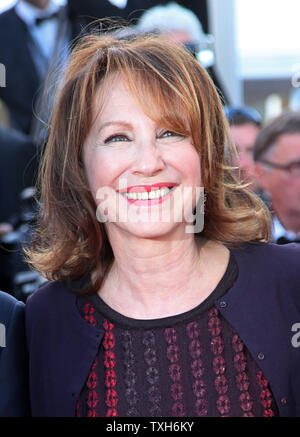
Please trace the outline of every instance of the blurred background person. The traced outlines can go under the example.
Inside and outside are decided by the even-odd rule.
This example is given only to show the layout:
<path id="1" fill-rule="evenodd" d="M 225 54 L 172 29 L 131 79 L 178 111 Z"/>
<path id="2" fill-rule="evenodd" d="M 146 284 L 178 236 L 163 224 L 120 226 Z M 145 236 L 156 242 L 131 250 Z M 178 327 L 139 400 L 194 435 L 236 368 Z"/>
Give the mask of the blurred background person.
<path id="1" fill-rule="evenodd" d="M 253 156 L 254 145 L 262 125 L 262 117 L 255 109 L 248 107 L 225 107 L 224 111 L 229 124 L 232 137 L 237 149 L 239 159 L 240 175 L 243 182 L 247 183 L 251 183 L 250 188 L 259 194 L 263 194 L 255 171 L 255 164 Z"/>
<path id="2" fill-rule="evenodd" d="M 0 290 L 8 292 L 13 292 L 14 286 L 14 278 L 18 271 L 23 271 L 28 270 L 27 264 L 22 259 L 21 245 L 32 216 L 31 207 L 35 190 L 28 191 L 28 187 L 34 187 L 39 159 L 36 146 L 28 135 L 14 129 L 5 128 L 0 125 Z"/>
<path id="3" fill-rule="evenodd" d="M 273 214 L 273 241 L 279 244 L 285 244 L 291 242 L 300 242 L 300 112 L 286 112 L 269 122 L 261 131 L 256 141 L 254 149 L 254 159 L 256 163 L 257 174 L 261 185 L 268 194 L 271 202 L 271 210 Z"/>
<path id="4" fill-rule="evenodd" d="M 34 132 L 37 119 L 32 113 L 37 110 L 36 105 L 38 95 L 49 70 L 49 66 L 53 64 L 54 60 L 66 45 L 72 36 L 72 31 L 67 21 L 66 0 L 19 0 L 14 6 L 0 15 L 0 37 L 1 41 L 0 52 L 0 58 L 6 69 L 7 81 L 6 87 L 0 88 L 0 98 L 5 103 L 9 117 L 9 126 L 27 134 Z"/>
<path id="5" fill-rule="evenodd" d="M 5 128 L 0 125 L 0 188 L 0 223 L 6 222 L 13 226 L 15 225 L 21 212 L 20 197 L 21 192 L 26 188 L 35 184 L 35 178 L 37 167 L 38 156 L 36 147 L 28 136 L 16 130 Z"/>
<path id="6" fill-rule="evenodd" d="M 184 45 L 199 61 L 205 68 L 211 67 L 214 62 L 214 56 L 212 48 L 214 39 L 212 35 L 205 34 L 200 21 L 194 12 L 174 2 L 164 5 L 159 5 L 149 9 L 143 13 L 138 22 L 136 27 L 139 32 L 156 32 L 167 38 Z"/>

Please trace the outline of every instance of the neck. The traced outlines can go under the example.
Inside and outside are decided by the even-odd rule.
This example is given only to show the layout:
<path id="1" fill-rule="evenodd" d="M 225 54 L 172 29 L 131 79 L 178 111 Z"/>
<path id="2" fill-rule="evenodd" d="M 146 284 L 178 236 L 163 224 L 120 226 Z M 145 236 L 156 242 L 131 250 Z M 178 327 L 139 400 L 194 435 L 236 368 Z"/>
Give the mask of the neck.
<path id="1" fill-rule="evenodd" d="M 135 238 L 126 238 L 126 242 L 116 234 L 114 239 L 110 239 L 115 258 L 109 277 L 100 293 L 101 297 L 110 305 L 121 312 L 127 311 L 127 315 L 140 315 L 136 318 L 147 318 L 154 314 L 153 310 L 155 306 L 155 314 L 165 313 L 167 307 L 172 312 L 173 306 L 191 284 L 195 282 L 195 273 L 201 272 L 199 264 L 199 249 L 193 239 L 165 241 Z"/>
<path id="2" fill-rule="evenodd" d="M 284 228 L 288 231 L 290 231 L 296 234 L 300 233 L 300 213 L 293 215 L 295 216 L 281 214 L 277 214 L 278 219 Z"/>
<path id="3" fill-rule="evenodd" d="M 114 264 L 99 293 L 102 299 L 114 309 L 125 315 L 135 318 L 158 318 L 181 313 L 187 311 L 201 302 L 206 296 L 207 290 L 212 291 L 221 278 L 225 270 L 223 264 L 220 271 L 220 264 L 214 271 L 215 275 L 214 282 L 209 281 L 207 273 L 210 268 L 214 268 L 214 262 L 219 262 L 218 255 L 210 264 L 208 269 L 206 259 L 211 250 L 209 242 L 202 238 L 195 239 L 193 234 L 189 234 L 185 238 L 179 239 L 165 240 L 144 239 L 132 237 L 124 239 L 118 232 L 110 240 L 115 257 Z"/>
<path id="4" fill-rule="evenodd" d="M 50 2 L 50 0 L 25 0 L 25 2 L 30 4 L 35 7 L 44 10 L 42 9 L 46 9 Z"/>

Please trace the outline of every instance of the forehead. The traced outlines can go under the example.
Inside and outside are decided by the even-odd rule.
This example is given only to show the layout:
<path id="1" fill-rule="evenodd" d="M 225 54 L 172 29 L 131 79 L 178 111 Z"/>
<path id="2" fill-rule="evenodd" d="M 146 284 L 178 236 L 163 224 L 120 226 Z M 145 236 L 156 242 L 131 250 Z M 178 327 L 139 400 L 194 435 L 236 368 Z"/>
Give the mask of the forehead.
<path id="1" fill-rule="evenodd" d="M 102 114 L 111 113 L 112 116 L 115 110 L 122 105 L 122 110 L 124 110 L 124 105 L 131 103 L 133 99 L 132 93 L 131 93 L 125 78 L 115 74 L 105 79 L 99 84 L 96 94 L 93 109 L 98 116 L 102 116 Z"/>
<path id="2" fill-rule="evenodd" d="M 93 122 L 98 122 L 98 120 L 109 117 L 115 118 L 117 116 L 123 115 L 129 119 L 131 115 L 130 111 L 137 113 L 140 112 L 144 114 L 153 121 L 160 124 L 171 127 L 175 127 L 182 131 L 188 131 L 188 110 L 182 103 L 179 97 L 169 92 L 159 81 L 150 78 L 143 80 L 143 76 L 138 72 L 133 71 L 132 75 L 121 73 L 111 73 L 101 80 L 98 86 L 95 97 L 93 107 Z"/>
<path id="3" fill-rule="evenodd" d="M 276 139 L 275 144 L 273 156 L 282 159 L 286 162 L 293 160 L 300 160 L 300 132 L 298 133 L 291 133 L 283 134 Z"/>
<path id="4" fill-rule="evenodd" d="M 109 123 L 123 122 L 132 125 L 137 124 L 143 118 L 148 117 L 138 100 L 131 90 L 125 77 L 119 75 L 115 75 L 107 81 L 99 86 L 95 97 L 95 101 L 93 107 L 93 119 L 97 129 L 104 124 Z"/>

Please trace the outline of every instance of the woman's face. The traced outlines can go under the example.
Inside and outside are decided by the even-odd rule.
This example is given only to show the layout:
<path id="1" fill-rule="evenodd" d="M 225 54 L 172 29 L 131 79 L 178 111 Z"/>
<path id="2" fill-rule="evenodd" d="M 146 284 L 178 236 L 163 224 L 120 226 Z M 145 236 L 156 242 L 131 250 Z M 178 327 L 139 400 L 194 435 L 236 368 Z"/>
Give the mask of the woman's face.
<path id="1" fill-rule="evenodd" d="M 162 237 L 193 222 L 191 218 L 201 189 L 200 158 L 189 138 L 178 135 L 156 123 L 145 114 L 121 78 L 116 78 L 101 112 L 96 119 L 84 144 L 83 157 L 88 182 L 97 206 L 97 220 L 104 222 L 108 232 L 126 232 L 142 238 L 155 238 Z M 93 110 L 97 111 L 97 99 Z"/>

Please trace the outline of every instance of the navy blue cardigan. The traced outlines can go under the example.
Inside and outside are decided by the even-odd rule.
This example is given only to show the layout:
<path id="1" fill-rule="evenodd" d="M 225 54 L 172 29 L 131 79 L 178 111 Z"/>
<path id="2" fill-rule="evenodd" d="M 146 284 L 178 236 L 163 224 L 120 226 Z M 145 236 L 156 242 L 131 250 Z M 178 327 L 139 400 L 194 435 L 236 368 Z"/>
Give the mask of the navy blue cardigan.
<path id="1" fill-rule="evenodd" d="M 23 303 L 18 301 L 10 295 L 0 291 L 0 321 L 1 325 L 0 364 L 0 417 L 8 417 L 27 416 L 30 414 L 29 391 L 28 381 L 29 377 L 28 366 L 28 358 L 26 348 L 25 325 L 25 307 Z"/>
<path id="2" fill-rule="evenodd" d="M 300 245 L 292 244 L 281 246 L 265 243 L 248 243 L 239 248 L 231 249 L 238 264 L 239 274 L 234 286 L 220 299 L 214 302 L 222 314 L 236 330 L 269 382 L 277 403 L 281 416 L 300 417 L 300 347 L 292 340 L 295 333 L 291 330 L 295 324 L 300 322 Z M 76 305 L 76 296 L 70 292 L 64 283 L 46 283 L 27 300 L 26 311 L 26 319 L 28 342 L 30 357 L 30 376 L 31 406 L 33 416 L 74 416 L 76 402 L 102 340 L 104 331 L 91 326 L 80 315 Z"/>

